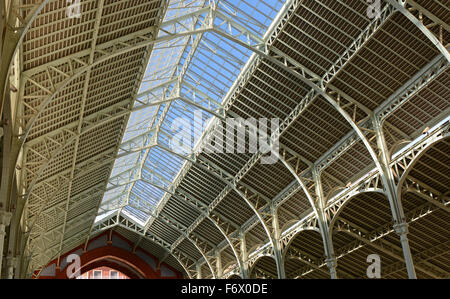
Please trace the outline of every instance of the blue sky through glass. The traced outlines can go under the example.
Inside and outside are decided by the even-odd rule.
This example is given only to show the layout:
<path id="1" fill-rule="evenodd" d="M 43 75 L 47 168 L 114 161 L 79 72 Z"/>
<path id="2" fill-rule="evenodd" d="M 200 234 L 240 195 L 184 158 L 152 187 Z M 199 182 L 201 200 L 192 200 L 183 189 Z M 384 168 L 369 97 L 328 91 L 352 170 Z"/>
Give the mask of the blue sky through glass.
<path id="1" fill-rule="evenodd" d="M 130 115 L 122 143 L 132 146 L 134 150 L 130 153 L 119 149 L 119 157 L 115 162 L 111 177 L 96 220 L 115 213 L 120 213 L 143 227 L 164 196 L 170 196 L 171 185 L 187 160 L 164 149 L 170 147 L 170 139 L 178 132 L 172 129 L 173 122 L 181 117 L 189 121 L 195 129 L 202 128 L 205 124 L 198 122 L 194 123 L 195 113 L 200 108 L 180 99 L 163 101 L 170 98 L 177 86 L 177 80 L 192 50 L 197 35 L 190 35 L 155 43 L 134 105 L 135 111 Z M 195 93 L 195 102 L 203 108 L 201 121 L 212 118 L 213 114 L 205 111 L 217 111 L 220 107 L 211 100 L 221 104 L 251 55 L 252 51 L 216 33 L 205 31 L 184 75 L 180 89 L 181 97 L 188 100 L 194 100 L 193 88 L 201 93 Z M 233 19 L 236 23 L 262 38 L 284 2 L 276 0 L 257 1 L 253 0 L 219 0 L 218 10 L 224 15 Z M 163 22 L 186 15 L 209 5 L 209 1 L 201 0 L 187 1 L 171 0 Z M 198 28 L 204 17 L 200 16 L 199 20 L 187 18 L 180 22 L 176 27 Z M 225 24 L 219 15 L 214 21 L 217 26 Z M 161 30 L 158 36 L 162 37 L 169 34 Z M 198 138 L 202 130 L 197 130 L 194 137 Z M 147 103 L 155 103 L 151 106 L 139 107 Z M 241 39 L 245 42 L 245 35 Z"/>

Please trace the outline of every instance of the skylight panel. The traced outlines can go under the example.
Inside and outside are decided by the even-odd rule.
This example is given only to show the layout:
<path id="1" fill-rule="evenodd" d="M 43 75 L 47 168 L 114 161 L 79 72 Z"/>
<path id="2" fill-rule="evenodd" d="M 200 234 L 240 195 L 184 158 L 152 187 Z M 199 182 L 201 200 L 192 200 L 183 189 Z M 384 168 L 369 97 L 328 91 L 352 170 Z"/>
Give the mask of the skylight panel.
<path id="1" fill-rule="evenodd" d="M 170 34 L 166 30 L 179 32 L 198 29 L 209 13 L 209 1 L 201 0 L 188 1 L 170 0 L 163 22 L 167 25 L 158 34 L 158 38 L 165 37 L 164 41 L 155 43 L 123 138 L 111 177 L 114 182 L 109 182 L 99 213 L 108 214 L 113 210 L 144 226 L 151 220 L 150 214 L 154 211 L 163 198 L 170 196 L 173 188 L 173 183 L 183 167 L 188 162 L 194 146 L 213 117 L 222 117 L 221 104 L 253 52 L 247 44 L 257 45 L 262 43 L 262 37 L 284 2 L 276 0 L 258 1 L 218 0 L 217 12 L 214 24 L 220 29 L 226 30 L 230 28 L 222 28 L 225 19 L 230 18 L 234 20 L 236 28 L 231 28 L 231 34 L 240 28 L 248 31 L 251 35 L 234 35 L 241 43 L 231 40 L 224 35 L 207 31 L 201 34 L 189 35 L 169 39 Z M 191 146 L 184 152 L 179 152 L 173 148 L 173 138 L 179 131 L 172 124 L 182 118 L 191 125 Z M 201 37 L 200 43 L 195 42 Z"/>

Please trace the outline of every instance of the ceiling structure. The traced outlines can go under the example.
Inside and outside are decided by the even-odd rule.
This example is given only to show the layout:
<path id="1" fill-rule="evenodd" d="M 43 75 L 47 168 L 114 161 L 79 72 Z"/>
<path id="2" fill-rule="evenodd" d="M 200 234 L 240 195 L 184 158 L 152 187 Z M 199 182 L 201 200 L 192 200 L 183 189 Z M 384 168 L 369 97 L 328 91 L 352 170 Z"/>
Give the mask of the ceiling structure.
<path id="1" fill-rule="evenodd" d="M 8 170 L 16 176 L 8 183 L 17 187 L 17 192 L 4 206 L 14 211 L 5 249 L 19 258 L 18 272 L 25 277 L 43 269 L 49 262 L 107 230 L 113 230 L 191 278 L 253 277 L 258 278 L 365 278 L 370 253 L 381 256 L 383 278 L 449 278 L 449 189 L 450 183 L 449 130 L 450 94 L 449 5 L 443 0 L 382 1 L 378 17 L 369 17 L 367 0 L 329 0 L 245 1 L 241 0 L 143 1 L 81 0 L 80 16 L 68 17 L 66 1 L 42 1 L 12 1 L 8 20 L 16 35 L 17 52 L 11 63 L 9 96 L 15 105 L 1 107 L 11 111 L 12 148 L 2 147 L 3 161 L 7 158 L 14 163 L 2 173 L 2 189 Z M 268 153 L 210 153 L 211 141 L 220 140 L 229 118 L 279 119 L 279 127 L 270 130 L 266 140 L 277 160 L 272 164 L 261 163 Z M 181 119 L 191 126 L 190 147 L 179 152 L 173 144 L 181 129 L 176 124 Z M 13 227 L 25 233 L 13 242 Z"/>

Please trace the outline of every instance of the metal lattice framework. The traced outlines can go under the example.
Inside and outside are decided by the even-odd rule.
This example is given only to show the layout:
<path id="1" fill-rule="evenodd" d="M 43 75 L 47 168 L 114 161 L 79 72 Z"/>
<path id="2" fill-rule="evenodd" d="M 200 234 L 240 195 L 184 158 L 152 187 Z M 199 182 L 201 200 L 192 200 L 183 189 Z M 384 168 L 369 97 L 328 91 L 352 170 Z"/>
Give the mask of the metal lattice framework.
<path id="1" fill-rule="evenodd" d="M 365 277 L 368 254 L 379 254 L 383 262 L 383 278 L 449 278 L 449 155 L 450 69 L 448 4 L 440 0 L 381 1 L 377 17 L 370 18 L 366 0 L 331 0 L 243 1 L 239 0 L 143 1 L 126 2 L 82 0 L 80 18 L 66 18 L 67 2 L 52 0 L 11 4 L 5 40 L 11 40 L 1 53 L 11 64 L 2 65 L 2 92 L 8 76 L 11 90 L 6 93 L 19 104 L 12 108 L 11 138 L 9 171 L 17 184 L 16 211 L 10 226 L 25 232 L 16 249 L 10 240 L 7 245 L 20 259 L 16 272 L 24 276 L 33 274 L 61 255 L 106 230 L 114 229 L 147 250 L 192 278 L 312 278 Z M 265 139 L 270 153 L 218 153 L 210 151 L 231 118 L 279 119 L 279 128 L 271 129 Z M 179 132 L 175 125 L 181 118 L 193 127 L 193 146 L 184 152 L 174 150 L 172 142 Z M 7 199 L 13 180 L 2 178 L 2 193 Z M 255 126 L 247 122 L 248 132 L 236 140 L 245 143 Z M 269 154 L 277 158 L 274 164 L 261 163 Z"/>

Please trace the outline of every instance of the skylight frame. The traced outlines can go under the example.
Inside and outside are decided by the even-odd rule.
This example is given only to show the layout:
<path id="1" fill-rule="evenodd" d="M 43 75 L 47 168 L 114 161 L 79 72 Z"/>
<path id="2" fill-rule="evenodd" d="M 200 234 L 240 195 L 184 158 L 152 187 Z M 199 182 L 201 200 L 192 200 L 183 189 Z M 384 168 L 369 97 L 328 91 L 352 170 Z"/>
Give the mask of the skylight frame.
<path id="1" fill-rule="evenodd" d="M 159 142 L 167 147 L 168 143 L 160 140 L 162 135 L 170 136 L 169 126 L 167 122 L 181 116 L 189 117 L 189 113 L 183 112 L 181 107 L 187 108 L 191 113 L 196 107 L 179 99 L 169 102 L 139 109 L 140 96 L 160 84 L 178 77 L 193 45 L 195 36 L 187 36 L 155 44 L 148 64 L 146 73 L 140 87 L 135 111 L 131 114 L 123 140 L 125 142 L 143 133 L 148 134 L 137 147 L 146 149 L 121 157 L 116 160 L 111 177 L 121 172 L 133 168 L 126 165 L 136 166 L 138 164 L 146 165 L 147 161 L 164 160 L 171 166 L 172 177 L 160 171 L 165 180 L 174 182 L 185 170 L 190 157 L 178 156 L 160 149 L 152 144 Z M 254 56 L 251 50 L 235 43 L 227 38 L 212 32 L 204 32 L 201 37 L 201 41 L 193 56 L 185 74 L 184 80 L 218 103 L 223 103 L 244 68 Z M 134 172 L 136 180 L 130 180 L 130 183 L 105 193 L 100 209 L 103 214 L 112 215 L 103 205 L 115 195 L 122 194 L 108 204 L 118 215 L 123 215 L 124 210 L 127 217 L 140 226 L 148 228 L 154 216 L 171 194 L 158 187 L 172 188 L 167 183 L 146 186 L 142 173 L 147 177 L 146 170 L 148 166 L 139 168 L 138 173 Z M 262 38 L 283 5 L 282 1 L 274 0 L 275 7 L 269 9 L 269 13 L 263 14 L 262 5 L 267 12 L 268 8 L 267 1 L 256 1 L 253 7 L 253 12 L 258 11 L 264 20 L 258 22 L 256 14 L 247 13 L 252 9 L 242 9 L 249 5 L 246 1 L 238 0 L 219 1 L 218 8 L 222 15 L 233 18 L 237 22 Z M 195 0 L 193 1 L 170 1 L 164 21 L 170 20 L 176 17 L 210 5 L 210 1 Z M 176 87 L 176 80 L 168 85 L 146 95 L 147 103 L 151 103 L 165 97 L 169 97 Z M 145 207 L 144 212 L 132 206 L 136 196 L 142 201 L 148 199 L 153 208 Z M 211 65 L 216 64 L 216 59 L 222 59 L 224 68 L 216 69 L 214 78 L 214 70 L 207 73 L 204 68 L 211 69 Z M 217 117 L 207 111 L 206 106 L 203 112 L 212 120 L 211 125 Z M 188 88 L 184 94 L 182 86 L 179 93 L 185 96 L 190 93 Z M 223 77 L 223 70 L 229 71 L 230 78 Z M 185 25 L 195 27 L 199 25 L 190 23 L 186 21 Z M 183 3 L 188 5 L 180 7 L 176 6 Z M 225 66 L 225 57 L 230 60 Z M 208 56 L 208 51 L 216 54 Z M 175 63 L 166 63 L 174 60 L 179 62 Z M 146 121 L 152 125 L 146 127 Z M 212 82 L 204 80 L 209 77 Z M 222 77 L 225 82 L 221 81 L 218 77 Z M 222 107 L 214 107 L 217 111 Z M 155 132 L 159 132 L 158 136 L 154 136 Z M 101 220 L 97 216 L 96 223 Z M 224 53 L 217 55 L 220 50 Z M 231 58 L 230 53 L 236 54 Z M 159 32 L 160 36 L 166 34 Z M 122 198 L 126 198 L 125 204 Z"/>

